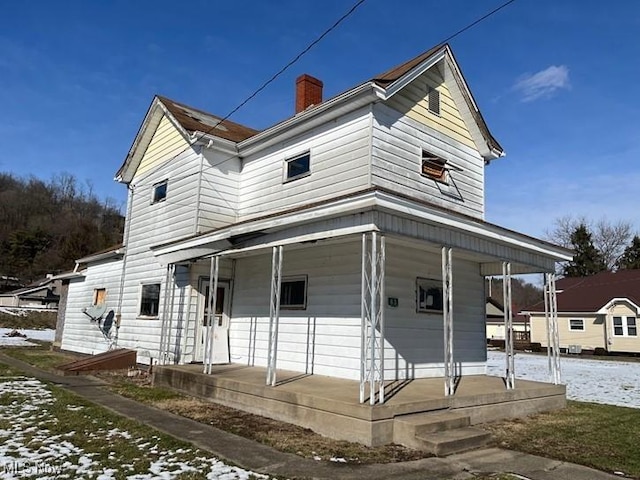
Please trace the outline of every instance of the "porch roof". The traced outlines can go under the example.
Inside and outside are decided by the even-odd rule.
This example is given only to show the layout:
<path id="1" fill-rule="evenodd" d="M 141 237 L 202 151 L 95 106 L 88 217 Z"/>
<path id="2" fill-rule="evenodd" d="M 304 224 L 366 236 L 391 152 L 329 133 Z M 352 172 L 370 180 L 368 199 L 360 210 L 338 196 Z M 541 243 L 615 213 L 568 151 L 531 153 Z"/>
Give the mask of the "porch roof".
<path id="1" fill-rule="evenodd" d="M 483 265 L 483 274 L 490 275 L 500 273 L 500 261 L 511 261 L 520 266 L 514 273 L 531 273 L 552 270 L 556 261 L 564 261 L 572 259 L 571 250 L 462 214 L 457 213 L 427 202 L 423 202 L 376 187 L 357 192 L 327 201 L 310 204 L 282 212 L 237 223 L 199 235 L 168 243 L 152 246 L 152 251 L 161 263 L 177 263 L 217 254 L 237 254 L 269 247 L 337 238 L 373 230 L 392 235 L 421 241 L 440 246 L 445 245 L 473 254 Z"/>

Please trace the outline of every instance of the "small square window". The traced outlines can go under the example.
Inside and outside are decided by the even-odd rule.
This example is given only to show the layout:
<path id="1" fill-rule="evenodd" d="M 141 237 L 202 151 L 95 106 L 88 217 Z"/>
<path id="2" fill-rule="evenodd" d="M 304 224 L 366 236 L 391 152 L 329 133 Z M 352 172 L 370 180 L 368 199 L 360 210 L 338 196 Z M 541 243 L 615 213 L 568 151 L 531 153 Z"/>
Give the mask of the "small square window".
<path id="1" fill-rule="evenodd" d="M 573 331 L 583 331 L 585 330 L 584 319 L 570 319 L 569 322 L 569 329 Z"/>
<path id="2" fill-rule="evenodd" d="M 442 282 L 441 280 L 421 278 L 416 278 L 416 304 L 417 312 L 421 313 L 436 312 L 443 312 L 443 295 Z"/>
<path id="3" fill-rule="evenodd" d="M 167 195 L 168 180 L 158 183 L 153 186 L 153 190 L 152 203 L 157 203 L 165 200 Z"/>
<path id="4" fill-rule="evenodd" d="M 146 317 L 157 317 L 159 312 L 160 288 L 160 283 L 156 283 L 152 284 L 143 284 L 141 290 L 140 310 L 138 315 Z"/>
<path id="5" fill-rule="evenodd" d="M 298 309 L 302 310 L 306 309 L 307 277 L 305 276 L 301 276 L 299 277 L 289 277 L 282 280 L 280 292 L 280 309 Z"/>
<path id="6" fill-rule="evenodd" d="M 104 288 L 96 288 L 95 290 L 94 288 L 93 301 L 92 305 L 102 305 L 105 303 L 106 299 L 106 289 Z"/>
<path id="7" fill-rule="evenodd" d="M 308 175 L 310 172 L 310 154 L 308 151 L 307 153 L 285 160 L 286 170 L 286 180 L 293 180 Z"/>
<path id="8" fill-rule="evenodd" d="M 421 171 L 422 175 L 442 183 L 447 183 L 447 172 L 446 161 L 440 157 L 425 150 L 422 150 L 422 156 Z"/>

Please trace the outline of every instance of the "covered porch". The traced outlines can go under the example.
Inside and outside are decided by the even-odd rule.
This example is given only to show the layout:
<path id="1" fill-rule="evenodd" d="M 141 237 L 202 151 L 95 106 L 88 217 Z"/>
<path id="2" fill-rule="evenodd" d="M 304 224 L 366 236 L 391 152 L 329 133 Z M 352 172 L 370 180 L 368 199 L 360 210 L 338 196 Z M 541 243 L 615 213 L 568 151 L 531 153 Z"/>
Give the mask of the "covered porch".
<path id="1" fill-rule="evenodd" d="M 514 418 L 541 411 L 562 408 L 565 404 L 565 386 L 519 380 L 516 389 L 506 389 L 504 378 L 482 375 L 466 376 L 459 379 L 455 393 L 451 395 L 444 395 L 441 378 L 428 378 L 390 382 L 386 382 L 386 403 L 373 406 L 359 402 L 360 383 L 356 381 L 283 370 L 277 370 L 278 381 L 275 386 L 265 384 L 266 368 L 234 364 L 212 366 L 212 375 L 203 373 L 201 365 L 171 365 L 159 366 L 154 369 L 154 384 L 173 388 L 195 396 L 260 415 L 299 425 L 333 438 L 358 442 L 372 446 L 392 443 L 411 444 L 410 424 L 439 422 L 442 418 L 456 421 L 455 427 L 479 424 L 505 418 Z"/>

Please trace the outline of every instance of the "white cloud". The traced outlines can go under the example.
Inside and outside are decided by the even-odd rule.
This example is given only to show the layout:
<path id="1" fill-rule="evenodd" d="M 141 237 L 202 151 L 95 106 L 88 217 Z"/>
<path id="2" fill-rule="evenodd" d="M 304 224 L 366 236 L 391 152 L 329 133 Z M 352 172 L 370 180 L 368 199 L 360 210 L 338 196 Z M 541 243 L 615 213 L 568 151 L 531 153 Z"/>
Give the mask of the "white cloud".
<path id="1" fill-rule="evenodd" d="M 570 89 L 571 87 L 569 80 L 569 68 L 565 65 L 558 66 L 552 65 L 545 69 L 533 74 L 526 74 L 516 81 L 513 87 L 514 90 L 522 94 L 522 101 L 527 102 L 549 97 L 558 90 L 563 89 Z"/>

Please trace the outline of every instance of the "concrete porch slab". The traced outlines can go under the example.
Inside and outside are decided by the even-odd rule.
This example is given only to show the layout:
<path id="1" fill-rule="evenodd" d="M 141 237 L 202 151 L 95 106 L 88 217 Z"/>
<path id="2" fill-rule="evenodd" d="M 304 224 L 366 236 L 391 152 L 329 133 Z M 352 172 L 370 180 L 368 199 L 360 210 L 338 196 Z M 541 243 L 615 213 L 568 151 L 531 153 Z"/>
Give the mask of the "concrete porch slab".
<path id="1" fill-rule="evenodd" d="M 507 390 L 501 378 L 483 375 L 462 377 L 453 396 L 445 397 L 443 379 L 437 378 L 420 379 L 387 383 L 385 405 L 359 404 L 359 383 L 354 381 L 282 370 L 277 371 L 278 384 L 274 387 L 265 385 L 266 368 L 232 364 L 213 367 L 212 375 L 204 375 L 202 364 L 176 366 L 157 366 L 154 370 L 154 383 L 181 391 L 208 400 L 253 413 L 309 428 L 321 434 L 334 438 L 358 442 L 372 446 L 381 445 L 393 442 L 394 418 L 417 413 L 451 411 L 459 412 L 469 416 L 471 424 L 522 416 L 536 412 L 562 408 L 566 403 L 564 386 L 521 380 L 517 380 L 515 390 Z"/>

